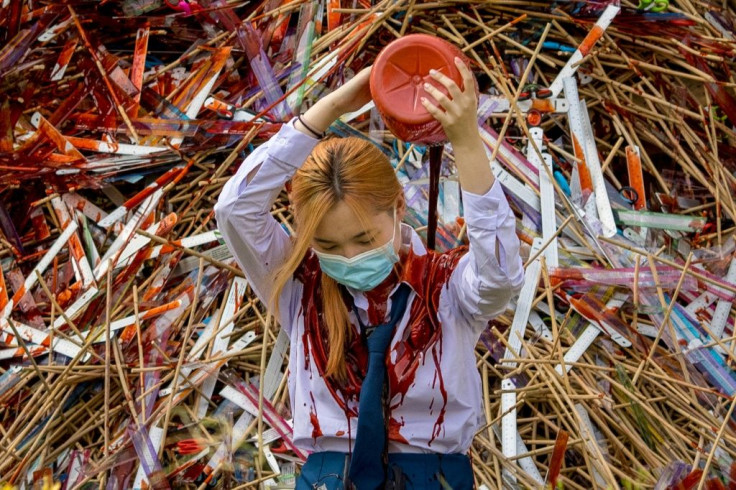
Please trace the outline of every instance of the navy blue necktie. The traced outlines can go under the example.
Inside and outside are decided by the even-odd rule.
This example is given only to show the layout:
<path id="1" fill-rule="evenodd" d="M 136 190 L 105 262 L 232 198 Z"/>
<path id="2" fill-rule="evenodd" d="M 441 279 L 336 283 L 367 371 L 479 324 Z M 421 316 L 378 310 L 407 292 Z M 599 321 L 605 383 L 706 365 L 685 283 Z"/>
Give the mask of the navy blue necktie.
<path id="1" fill-rule="evenodd" d="M 385 418 L 384 390 L 386 379 L 385 355 L 393 335 L 394 327 L 403 315 L 411 288 L 403 282 L 392 297 L 392 304 L 389 322 L 376 326 L 367 338 L 367 343 L 369 354 L 368 369 L 360 390 L 358 425 L 355 444 L 350 465 L 349 476 L 351 483 L 359 490 L 371 490 L 383 488 L 386 475 L 385 459 L 387 444 L 387 422 Z M 359 323 L 361 317 L 356 313 Z"/>

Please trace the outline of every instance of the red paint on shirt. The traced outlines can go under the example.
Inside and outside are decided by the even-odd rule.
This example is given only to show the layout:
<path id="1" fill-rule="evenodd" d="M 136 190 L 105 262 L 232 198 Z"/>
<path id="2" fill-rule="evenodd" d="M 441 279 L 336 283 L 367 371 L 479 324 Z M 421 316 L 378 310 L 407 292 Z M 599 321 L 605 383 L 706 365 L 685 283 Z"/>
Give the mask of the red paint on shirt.
<path id="1" fill-rule="evenodd" d="M 401 422 L 399 422 L 395 419 L 392 416 L 389 420 L 389 425 L 388 436 L 389 440 L 408 445 L 408 440 L 401 435 L 400 430 L 405 424 L 403 417 Z"/>
<path id="2" fill-rule="evenodd" d="M 442 355 L 442 329 L 438 319 L 439 298 L 459 260 L 467 251 L 467 247 L 460 247 L 442 254 L 430 250 L 424 255 L 417 255 L 411 250 L 401 256 L 402 267 L 398 268 L 379 286 L 365 295 L 369 302 L 368 314 L 371 325 L 385 322 L 388 296 L 396 284 L 397 277 L 410 285 L 416 294 L 410 306 L 410 319 L 402 337 L 394 340 L 393 352 L 388 352 L 386 358 L 391 404 L 391 410 L 402 404 L 408 390 L 414 383 L 417 369 L 426 357 L 431 355 L 435 365 L 439 388 L 443 403 L 432 432 L 432 441 L 440 434 L 444 421 L 447 402 L 447 395 L 440 367 Z M 302 312 L 304 316 L 304 332 L 302 340 L 307 370 L 311 362 L 324 380 L 328 390 L 338 404 L 345 412 L 346 418 L 357 417 L 356 410 L 348 406 L 357 403 L 363 379 L 367 371 L 368 351 L 354 325 L 345 350 L 347 380 L 343 381 L 324 376 L 329 355 L 328 336 L 323 317 L 321 282 L 321 272 L 316 255 L 310 250 L 295 273 L 295 278 L 304 284 L 302 299 Z M 400 425 L 395 420 L 389 424 L 390 438 L 399 442 L 406 442 L 399 432 Z"/>
<path id="3" fill-rule="evenodd" d="M 312 437 L 316 443 L 317 438 L 322 436 L 323 434 L 320 427 L 319 421 L 316 410 L 316 405 L 313 394 L 310 391 L 310 395 L 312 403 L 312 408 L 310 408 L 310 421 L 313 427 L 312 433 Z"/>

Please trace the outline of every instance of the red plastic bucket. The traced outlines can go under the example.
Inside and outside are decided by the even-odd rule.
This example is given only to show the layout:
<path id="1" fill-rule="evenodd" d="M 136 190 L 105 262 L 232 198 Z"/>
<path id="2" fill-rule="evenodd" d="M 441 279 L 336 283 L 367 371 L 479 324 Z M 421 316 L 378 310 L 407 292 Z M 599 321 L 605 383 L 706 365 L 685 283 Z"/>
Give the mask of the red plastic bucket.
<path id="1" fill-rule="evenodd" d="M 422 87 L 427 81 L 447 94 L 446 90 L 428 74 L 432 68 L 452 78 L 462 89 L 462 79 L 454 61 L 454 57 L 461 57 L 468 65 L 468 61 L 459 49 L 448 42 L 433 36 L 422 34 L 411 34 L 398 39 L 387 45 L 379 54 L 371 70 L 370 89 L 375 104 L 389 130 L 397 137 L 404 141 L 425 145 L 435 145 L 444 143 L 447 139 L 442 127 L 421 104 L 422 96 L 433 100 Z"/>

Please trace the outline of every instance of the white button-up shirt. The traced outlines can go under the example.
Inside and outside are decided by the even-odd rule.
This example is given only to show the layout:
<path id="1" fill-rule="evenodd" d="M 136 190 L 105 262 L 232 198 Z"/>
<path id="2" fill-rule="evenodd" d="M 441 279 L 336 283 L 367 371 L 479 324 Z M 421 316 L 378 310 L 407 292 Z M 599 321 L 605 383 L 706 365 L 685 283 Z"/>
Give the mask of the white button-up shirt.
<path id="1" fill-rule="evenodd" d="M 515 219 L 497 180 L 485 195 L 462 193 L 470 247 L 467 253 L 428 254 L 418 235 L 411 227 L 402 224 L 402 243 L 411 247 L 410 255 L 414 270 L 430 263 L 422 277 L 408 282 L 412 289 L 405 311 L 395 330 L 386 360 L 389 377 L 390 416 L 389 452 L 416 452 L 463 453 L 468 450 L 477 429 L 483 420 L 481 381 L 476 365 L 475 347 L 489 320 L 504 311 L 508 302 L 519 290 L 523 281 L 523 270 L 515 228 Z M 291 121 L 267 142 L 252 152 L 224 187 L 214 208 L 219 230 L 256 294 L 263 301 L 269 301 L 275 273 L 292 251 L 291 240 L 269 211 L 286 182 L 304 162 L 318 141 L 296 130 Z M 320 275 L 318 262 L 312 253 L 305 263 L 311 263 L 314 274 L 291 279 L 280 294 L 280 325 L 290 337 L 289 377 L 288 383 L 294 426 L 294 444 L 308 451 L 351 451 L 357 425 L 358 396 L 345 396 L 332 382 L 321 377 L 315 338 L 305 317 L 311 287 L 305 287 L 305 282 Z M 367 324 L 368 301 L 363 293 L 347 288 L 356 306 L 350 314 L 356 332 L 355 310 Z M 421 281 L 442 283 L 425 286 Z"/>

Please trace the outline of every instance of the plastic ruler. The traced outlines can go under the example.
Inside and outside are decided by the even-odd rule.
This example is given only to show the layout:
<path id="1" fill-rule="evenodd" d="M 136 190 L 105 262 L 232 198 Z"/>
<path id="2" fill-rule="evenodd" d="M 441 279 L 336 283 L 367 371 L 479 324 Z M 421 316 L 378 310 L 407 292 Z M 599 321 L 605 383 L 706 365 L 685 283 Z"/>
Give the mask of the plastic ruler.
<path id="1" fill-rule="evenodd" d="M 191 248 L 213 242 L 217 241 L 219 237 L 217 231 L 209 231 L 203 233 L 186 237 L 173 243 L 185 248 Z M 123 253 L 115 266 L 115 269 L 128 265 L 133 260 L 129 257 L 133 254 L 128 251 L 129 245 Z M 159 256 L 164 246 L 160 245 L 154 247 L 147 259 L 152 259 Z M 135 239 L 131 239 L 131 245 L 136 238 L 142 238 L 143 246 L 150 244 L 150 238 L 138 234 Z M 198 263 L 200 258 L 196 257 Z M 170 249 L 173 246 L 166 246 Z"/>
<path id="2" fill-rule="evenodd" d="M 236 277 L 233 282 L 227 301 L 222 313 L 221 320 L 229 320 L 225 327 L 220 327 L 219 321 L 216 325 L 212 322 L 219 330 L 218 332 L 211 332 L 207 335 L 208 339 L 214 333 L 215 337 L 211 348 L 212 355 L 217 355 L 228 350 L 229 336 L 233 329 L 234 325 L 232 319 L 243 300 L 248 283 L 244 278 Z M 208 400 L 213 394 L 218 377 L 219 369 L 206 378 L 202 385 L 201 390 L 202 395 L 199 399 L 199 403 L 196 411 L 199 418 L 204 418 L 208 407 Z M 192 350 L 199 358 L 202 353 Z M 251 332 L 254 338 L 254 332 Z"/>
<path id="3" fill-rule="evenodd" d="M 262 432 L 262 440 L 264 445 L 269 444 L 278 440 L 281 439 L 281 435 L 279 433 L 276 429 L 271 428 Z M 257 446 L 258 442 L 257 436 L 253 436 L 248 440 Z M 290 419 L 285 420 L 286 424 L 293 429 L 293 421 L 294 420 Z"/>
<path id="4" fill-rule="evenodd" d="M 163 429 L 155 426 L 152 426 L 149 431 L 149 438 L 152 444 L 152 445 L 156 455 L 160 449 L 162 442 L 163 433 Z M 138 469 L 132 488 L 138 489 L 143 488 L 142 484 L 145 480 L 148 484 L 148 480 L 146 476 L 143 468 L 143 464 L 141 464 Z"/>
<path id="5" fill-rule="evenodd" d="M 593 132 L 585 100 L 582 100 L 580 104 L 581 110 L 580 114 L 582 119 L 585 136 L 586 160 L 595 191 L 596 206 L 599 218 L 603 226 L 603 235 L 607 237 L 613 237 L 617 232 L 613 214 L 604 179 Z"/>
<path id="6" fill-rule="evenodd" d="M 495 177 L 503 186 L 507 190 L 516 197 L 524 202 L 537 211 L 540 211 L 540 200 L 533 190 L 504 169 L 498 162 L 495 161 L 491 163 L 491 169 Z"/>
<path id="7" fill-rule="evenodd" d="M 77 233 L 70 235 L 69 244 L 69 256 L 74 270 L 75 278 L 82 281 L 82 288 L 86 288 L 93 284 L 94 278 L 90 263 L 83 251 L 80 258 L 73 251 L 77 246 L 79 250 L 83 250 L 81 242 Z M 68 208 L 61 198 L 57 197 L 51 199 L 53 208 L 62 227 L 73 220 Z"/>
<path id="8" fill-rule="evenodd" d="M 544 322 L 539 314 L 535 311 L 531 311 L 529 315 L 529 322 L 534 329 L 536 334 L 548 341 L 552 341 L 553 339 L 552 333 Z"/>
<path id="9" fill-rule="evenodd" d="M 148 214 L 154 211 L 156 206 L 164 194 L 162 189 L 158 189 L 150 196 L 144 200 L 128 223 L 124 226 L 123 230 L 113 242 L 101 260 L 100 264 L 94 269 L 95 278 L 98 282 L 104 277 L 108 269 L 111 265 L 109 260 L 117 254 L 119 250 L 125 246 L 134 232 L 140 225 Z"/>
<path id="10" fill-rule="evenodd" d="M 38 280 L 38 276 L 36 272 L 41 275 L 77 229 L 78 225 L 76 221 L 71 221 L 54 243 L 48 250 L 30 273 L 25 280 L 22 288 L 15 292 L 12 298 L 9 299 L 2 311 L 0 318 L 8 318 L 13 308 L 20 300 L 26 292 L 30 292 Z"/>
<path id="11" fill-rule="evenodd" d="M 719 340 L 721 339 L 732 307 L 732 301 L 721 299 L 719 299 L 711 321 L 710 329 L 713 336 Z M 736 284 L 736 259 L 732 258 L 725 280 L 732 284 Z"/>
<path id="12" fill-rule="evenodd" d="M 575 156 L 586 161 L 585 148 L 583 144 L 585 137 L 582 121 L 580 117 L 580 102 L 578 89 L 576 81 L 574 77 L 568 77 L 563 80 L 564 91 L 568 102 L 568 123 L 572 140 L 573 148 Z M 574 164 L 579 179 L 579 172 L 580 164 L 576 162 Z M 583 196 L 579 196 L 580 204 L 585 205 L 586 201 L 583 201 Z"/>
<path id="13" fill-rule="evenodd" d="M 520 357 L 521 351 L 521 339 L 524 333 L 537 289 L 541 272 L 541 264 L 538 257 L 526 267 L 524 283 L 520 292 L 508 339 L 509 346 L 504 353 L 504 359 L 516 358 Z M 539 251 L 543 242 L 541 238 L 535 238 L 532 245 L 530 254 L 533 255 Z M 504 365 L 512 368 L 516 366 L 516 363 L 504 363 Z"/>
<path id="14" fill-rule="evenodd" d="M 565 372 L 569 372 L 571 368 L 571 363 L 577 362 L 592 344 L 601 332 L 601 328 L 590 322 L 583 332 L 568 350 L 563 357 L 565 365 Z M 623 347 L 628 347 L 632 344 L 628 340 L 624 338 L 613 329 L 609 329 L 606 333 L 610 335 L 613 340 Z M 619 296 L 615 296 L 606 303 L 607 308 L 615 310 L 619 308 L 625 303 L 626 297 L 623 295 Z M 562 375 L 562 364 L 558 364 L 555 369 L 559 375 Z"/>
<path id="15" fill-rule="evenodd" d="M 541 99 L 548 108 L 545 108 L 545 111 L 555 113 L 566 113 L 568 107 L 566 98 L 548 98 L 546 99 Z M 501 114 L 507 112 L 511 109 L 511 102 L 504 96 L 492 96 L 488 99 L 495 104 L 491 113 L 492 114 Z M 529 111 L 532 110 L 535 103 L 533 99 L 529 99 L 527 100 L 517 101 L 517 106 L 520 112 L 525 114 Z"/>
<path id="16" fill-rule="evenodd" d="M 530 129 L 531 139 L 527 147 L 527 159 L 535 165 L 539 170 L 540 198 L 540 203 L 542 218 L 542 232 L 545 242 L 551 240 L 545 249 L 544 253 L 548 267 L 558 267 L 559 263 L 558 241 L 555 236 L 556 232 L 555 193 L 553 184 L 544 167 L 547 166 L 550 175 L 552 172 L 550 155 L 543 153 L 543 130 L 537 126 Z"/>
<path id="17" fill-rule="evenodd" d="M 289 338 L 283 329 L 279 329 L 279 333 L 273 348 L 271 356 L 267 364 L 262 387 L 265 398 L 270 400 L 273 396 L 278 388 L 281 377 L 281 369 L 283 361 L 289 346 Z"/>
<path id="18" fill-rule="evenodd" d="M 518 299 L 515 313 L 509 333 L 508 341 L 509 345 L 504 354 L 504 360 L 521 356 L 521 339 L 526 327 L 534 298 L 538 285 L 541 272 L 541 265 L 539 257 L 527 266 L 523 285 Z M 518 455 L 517 438 L 518 433 L 517 426 L 517 418 L 515 406 L 517 402 L 516 385 L 511 378 L 502 379 L 501 409 L 502 413 L 501 428 L 502 451 L 505 457 L 514 458 Z M 535 238 L 532 245 L 531 254 L 536 254 L 541 248 L 543 241 L 539 238 Z M 511 369 L 516 366 L 516 362 L 504 363 Z M 510 473 L 506 472 L 505 476 L 513 481 L 515 478 Z"/>
<path id="19" fill-rule="evenodd" d="M 544 480 L 538 470 L 534 461 L 531 457 L 527 456 L 516 460 L 523 471 L 524 471 L 537 482 L 543 486 Z M 516 435 L 517 453 L 522 454 L 528 453 L 528 449 L 517 431 Z M 498 424 L 494 424 L 492 428 L 497 438 L 501 439 L 499 432 L 500 429 Z M 507 472 L 503 472 L 504 479 L 513 479 Z"/>
<path id="20" fill-rule="evenodd" d="M 499 150 L 497 154 L 499 160 L 505 163 L 506 166 L 515 168 L 519 172 L 523 174 L 533 185 L 538 187 L 538 173 L 533 171 L 531 162 L 524 161 L 525 157 L 515 148 L 507 143 L 505 140 L 501 140 Z M 486 144 L 486 154 L 490 157 L 494 148 L 499 145 L 498 134 L 491 128 L 480 124 L 479 129 L 482 138 Z"/>
<path id="21" fill-rule="evenodd" d="M 209 475 L 217 468 L 230 452 L 239 447 L 245 437 L 246 431 L 255 417 L 245 410 L 235 422 L 232 428 L 230 436 L 230 448 L 227 447 L 227 442 L 222 442 L 218 447 L 215 453 L 208 462 L 204 472 Z"/>
<path id="22" fill-rule="evenodd" d="M 552 93 L 552 97 L 557 97 L 562 90 L 563 86 L 563 80 L 574 75 L 578 68 L 582 59 L 587 55 L 592 47 L 611 23 L 620 10 L 620 5 L 609 4 L 591 30 L 568 60 L 553 82 L 549 87 Z"/>
<path id="23" fill-rule="evenodd" d="M 604 321 L 602 320 L 587 318 L 582 312 L 575 310 L 583 317 L 589 320 L 590 324 L 595 326 L 610 336 L 612 340 L 622 347 L 626 348 L 631 346 L 631 342 Z M 615 296 L 607 302 L 606 306 L 610 309 L 617 309 L 626 301 L 619 296 Z"/>
<path id="24" fill-rule="evenodd" d="M 579 403 L 575 405 L 575 409 L 581 420 L 580 431 L 582 437 L 590 455 L 593 476 L 598 488 L 607 488 L 607 483 L 598 470 L 597 466 L 604 463 L 594 456 L 598 453 L 602 455 L 602 451 L 596 440 L 594 428 L 588 413 L 583 405 Z"/>

